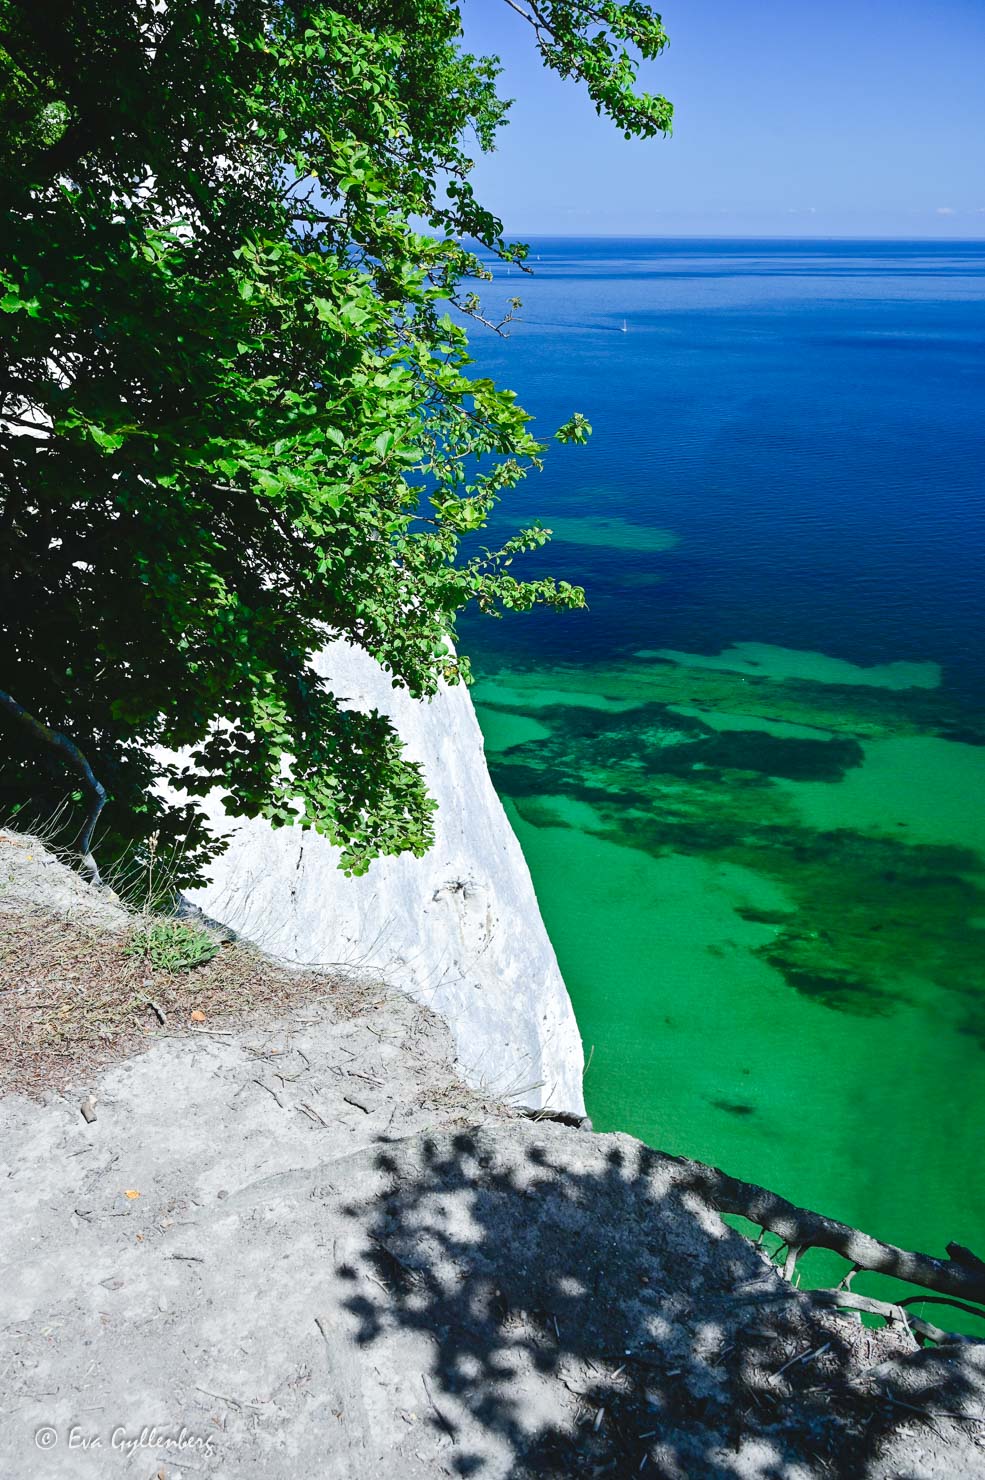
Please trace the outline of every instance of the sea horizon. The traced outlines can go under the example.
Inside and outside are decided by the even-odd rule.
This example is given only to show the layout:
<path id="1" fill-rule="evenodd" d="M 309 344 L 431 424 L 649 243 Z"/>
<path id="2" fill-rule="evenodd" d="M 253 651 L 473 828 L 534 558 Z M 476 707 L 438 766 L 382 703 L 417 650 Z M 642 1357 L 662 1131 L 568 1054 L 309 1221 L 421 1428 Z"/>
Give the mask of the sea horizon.
<path id="1" fill-rule="evenodd" d="M 965 245 L 985 247 L 985 235 L 964 237 L 878 235 L 866 234 L 799 235 L 787 234 L 734 233 L 566 232 L 504 228 L 504 235 L 509 239 L 529 237 L 541 240 L 599 242 L 631 241 L 650 242 L 676 241 L 691 242 L 739 242 L 784 243 L 791 242 L 837 244 L 871 243 L 877 244 L 961 246 Z"/>

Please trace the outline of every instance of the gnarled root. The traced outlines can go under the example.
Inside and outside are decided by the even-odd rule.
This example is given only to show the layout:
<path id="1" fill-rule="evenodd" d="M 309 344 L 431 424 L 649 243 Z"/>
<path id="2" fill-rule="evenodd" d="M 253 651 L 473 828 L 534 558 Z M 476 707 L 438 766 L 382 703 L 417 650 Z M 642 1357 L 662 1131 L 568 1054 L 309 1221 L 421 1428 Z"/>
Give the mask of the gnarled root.
<path id="1" fill-rule="evenodd" d="M 826 1248 L 845 1257 L 858 1269 L 887 1275 L 960 1300 L 985 1303 L 985 1262 L 958 1245 L 948 1244 L 950 1257 L 944 1259 L 887 1244 L 855 1228 L 797 1206 L 767 1189 L 732 1178 L 718 1169 L 687 1159 L 667 1156 L 675 1167 L 677 1185 L 695 1190 L 721 1212 L 742 1216 L 782 1238 L 787 1247 L 785 1271 L 790 1278 L 798 1257 L 810 1247 Z"/>

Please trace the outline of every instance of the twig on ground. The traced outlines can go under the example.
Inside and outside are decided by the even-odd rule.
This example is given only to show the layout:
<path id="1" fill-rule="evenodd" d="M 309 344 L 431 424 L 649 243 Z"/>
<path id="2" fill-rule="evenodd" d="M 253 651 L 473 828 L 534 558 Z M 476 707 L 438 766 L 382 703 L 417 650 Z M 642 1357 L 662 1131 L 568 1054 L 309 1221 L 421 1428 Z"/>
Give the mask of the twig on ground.
<path id="1" fill-rule="evenodd" d="M 831 1342 L 829 1341 L 818 1347 L 798 1354 L 791 1358 L 771 1376 L 770 1381 L 774 1381 L 784 1374 L 791 1367 L 802 1362 L 807 1363 L 830 1348 Z"/>
<path id="2" fill-rule="evenodd" d="M 985 1416 L 964 1414 L 957 1412 L 922 1409 L 918 1406 L 906 1402 L 882 1390 L 878 1390 L 880 1397 L 893 1405 L 909 1410 L 925 1419 L 938 1418 L 944 1418 L 958 1421 L 985 1425 Z"/>
<path id="3" fill-rule="evenodd" d="M 148 996 L 141 994 L 141 1000 L 145 1002 L 153 1011 L 162 1027 L 167 1025 L 167 1016 L 158 1003 Z"/>
<path id="4" fill-rule="evenodd" d="M 454 1443 L 456 1439 L 456 1432 L 449 1420 L 438 1407 L 431 1392 L 426 1376 L 422 1373 L 422 1381 L 428 1400 L 442 1427 Z"/>
<path id="5" fill-rule="evenodd" d="M 274 1089 L 267 1085 L 260 1078 L 255 1078 L 252 1082 L 264 1089 L 272 1096 L 281 1109 L 285 1108 L 283 1102 L 278 1094 Z"/>
<path id="6" fill-rule="evenodd" d="M 254 1404 L 210 1391 L 198 1386 L 196 1390 L 219 1401 L 222 1401 L 239 1410 L 248 1409 L 255 1412 L 261 1412 L 264 1410 L 258 1405 Z M 184 1463 L 181 1468 L 185 1468 Z"/>

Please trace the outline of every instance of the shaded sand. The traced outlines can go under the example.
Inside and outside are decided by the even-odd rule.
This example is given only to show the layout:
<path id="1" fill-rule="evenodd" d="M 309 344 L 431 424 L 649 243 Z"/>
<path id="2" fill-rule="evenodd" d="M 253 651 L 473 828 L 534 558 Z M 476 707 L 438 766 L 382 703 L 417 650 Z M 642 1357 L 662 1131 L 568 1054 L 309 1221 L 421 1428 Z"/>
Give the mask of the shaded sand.
<path id="1" fill-rule="evenodd" d="M 985 748 L 949 741 L 933 736 L 904 736 L 863 742 L 864 763 L 836 782 L 776 782 L 787 790 L 804 822 L 823 831 L 844 827 L 858 831 L 904 833 L 908 842 L 949 843 L 981 851 L 985 866 Z"/>
<path id="2" fill-rule="evenodd" d="M 617 518 L 562 516 L 551 519 L 548 526 L 557 542 L 608 548 L 644 553 L 669 551 L 679 544 L 679 536 L 671 530 L 653 527 Z"/>
<path id="3" fill-rule="evenodd" d="M 716 655 L 688 653 L 671 649 L 641 650 L 635 655 L 641 659 L 660 659 L 691 668 L 707 668 L 748 674 L 775 680 L 796 679 L 819 683 L 885 688 L 895 690 L 914 688 L 937 688 L 941 683 L 941 669 L 937 663 L 901 661 L 866 667 L 816 652 L 794 650 L 759 642 L 744 642 L 735 644 Z"/>

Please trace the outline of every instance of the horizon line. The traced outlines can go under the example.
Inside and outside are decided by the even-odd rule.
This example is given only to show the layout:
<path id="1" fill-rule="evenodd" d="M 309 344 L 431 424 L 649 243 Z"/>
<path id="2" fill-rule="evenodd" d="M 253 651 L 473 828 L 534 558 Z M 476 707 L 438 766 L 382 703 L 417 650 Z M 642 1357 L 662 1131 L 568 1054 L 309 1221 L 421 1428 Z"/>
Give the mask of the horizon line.
<path id="1" fill-rule="evenodd" d="M 576 232 L 542 229 L 528 232 L 512 230 L 503 233 L 506 238 L 547 237 L 560 240 L 596 240 L 689 241 L 697 240 L 807 242 L 878 242 L 908 244 L 972 245 L 985 246 L 985 236 L 966 237 L 873 235 L 869 234 L 841 235 L 797 235 L 791 234 L 695 232 L 683 233 L 664 233 L 635 231 L 613 232 Z"/>

